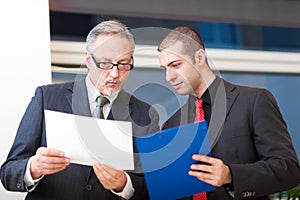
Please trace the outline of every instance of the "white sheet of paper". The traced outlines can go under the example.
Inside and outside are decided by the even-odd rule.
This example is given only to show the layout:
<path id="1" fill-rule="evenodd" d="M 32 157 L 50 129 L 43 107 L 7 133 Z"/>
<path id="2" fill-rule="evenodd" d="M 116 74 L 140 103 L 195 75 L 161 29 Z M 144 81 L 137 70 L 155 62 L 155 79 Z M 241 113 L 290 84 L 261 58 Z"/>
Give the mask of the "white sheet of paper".
<path id="1" fill-rule="evenodd" d="M 96 163 L 103 163 L 115 168 L 115 169 L 130 170 L 134 170 L 132 127 L 131 122 L 118 121 L 112 120 L 107 120 L 95 118 L 76 115 L 53 111 L 45 110 L 46 137 L 47 141 L 47 147 L 54 148 L 61 150 L 65 153 L 66 157 L 70 158 L 72 163 L 87 165 L 92 165 Z"/>

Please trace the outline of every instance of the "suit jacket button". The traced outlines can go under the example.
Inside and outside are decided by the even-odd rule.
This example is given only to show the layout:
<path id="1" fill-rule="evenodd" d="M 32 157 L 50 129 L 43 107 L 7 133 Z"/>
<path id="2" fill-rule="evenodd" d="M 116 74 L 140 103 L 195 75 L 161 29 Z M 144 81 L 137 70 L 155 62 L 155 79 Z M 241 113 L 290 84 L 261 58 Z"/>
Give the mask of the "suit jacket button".
<path id="1" fill-rule="evenodd" d="M 248 197 L 248 192 L 243 192 L 242 195 L 243 198 Z"/>
<path id="2" fill-rule="evenodd" d="M 249 192 L 249 196 L 251 197 L 255 196 L 255 192 Z"/>
<path id="3" fill-rule="evenodd" d="M 90 185 L 86 185 L 86 189 L 87 191 L 91 191 L 92 190 L 92 186 Z"/>
<path id="4" fill-rule="evenodd" d="M 17 188 L 20 189 L 21 189 L 21 183 L 17 183 Z"/>

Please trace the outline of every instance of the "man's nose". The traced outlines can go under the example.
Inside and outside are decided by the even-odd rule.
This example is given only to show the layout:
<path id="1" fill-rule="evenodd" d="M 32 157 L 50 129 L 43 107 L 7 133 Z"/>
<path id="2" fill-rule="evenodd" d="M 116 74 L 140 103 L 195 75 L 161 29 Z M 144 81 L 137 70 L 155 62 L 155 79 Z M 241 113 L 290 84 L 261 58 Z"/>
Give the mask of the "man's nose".
<path id="1" fill-rule="evenodd" d="M 110 69 L 110 76 L 113 77 L 118 77 L 119 75 L 119 71 L 116 65 L 115 66 L 114 65 L 112 69 Z"/>
<path id="2" fill-rule="evenodd" d="M 176 73 L 173 69 L 167 68 L 166 69 L 166 81 L 171 82 L 176 78 Z"/>

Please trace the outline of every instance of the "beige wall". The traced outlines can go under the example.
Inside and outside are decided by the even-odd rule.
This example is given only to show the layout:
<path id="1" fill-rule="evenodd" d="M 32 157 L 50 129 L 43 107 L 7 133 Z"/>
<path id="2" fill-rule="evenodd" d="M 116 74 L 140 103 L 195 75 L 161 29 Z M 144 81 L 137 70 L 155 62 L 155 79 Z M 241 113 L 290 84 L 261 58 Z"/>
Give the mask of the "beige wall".
<path id="1" fill-rule="evenodd" d="M 0 39 L 0 56 L 1 60 L 0 85 L 1 96 L 0 105 L 0 163 L 2 164 L 5 160 L 14 138 L 18 124 L 31 98 L 37 85 L 51 83 L 50 41 L 49 16 L 49 4 L 48 0 L 8 0 L 0 2 L 0 22 L 1 26 Z M 24 193 L 7 192 L 0 183 L 0 199 L 11 200 L 24 199 Z"/>

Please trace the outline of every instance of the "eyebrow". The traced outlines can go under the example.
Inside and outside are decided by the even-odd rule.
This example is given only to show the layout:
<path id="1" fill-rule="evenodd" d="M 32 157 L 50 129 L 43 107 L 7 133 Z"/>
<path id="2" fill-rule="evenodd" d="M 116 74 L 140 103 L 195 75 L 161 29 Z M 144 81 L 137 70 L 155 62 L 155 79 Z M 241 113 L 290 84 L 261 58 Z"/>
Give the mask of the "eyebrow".
<path id="1" fill-rule="evenodd" d="M 166 69 L 167 67 L 171 67 L 169 66 L 171 65 L 175 62 L 182 61 L 179 59 L 172 61 L 165 66 L 164 65 L 160 65 L 161 68 Z"/>
<path id="2" fill-rule="evenodd" d="M 131 57 L 129 58 L 123 58 L 117 61 L 120 62 L 124 62 L 125 61 L 126 62 L 131 61 Z"/>
<path id="3" fill-rule="evenodd" d="M 100 57 L 97 59 L 102 60 L 105 62 L 112 62 L 112 59 L 107 57 Z M 117 61 L 119 62 L 124 62 L 125 61 L 126 62 L 131 60 L 131 58 L 121 58 L 121 59 Z"/>
<path id="4" fill-rule="evenodd" d="M 176 62 L 181 61 L 180 59 L 176 59 L 178 60 L 171 61 L 171 62 L 166 65 L 169 66 Z"/>
<path id="5" fill-rule="evenodd" d="M 93 55 L 96 60 L 102 60 L 106 62 L 110 62 L 112 60 L 106 57 L 99 57 L 97 58 Z"/>

